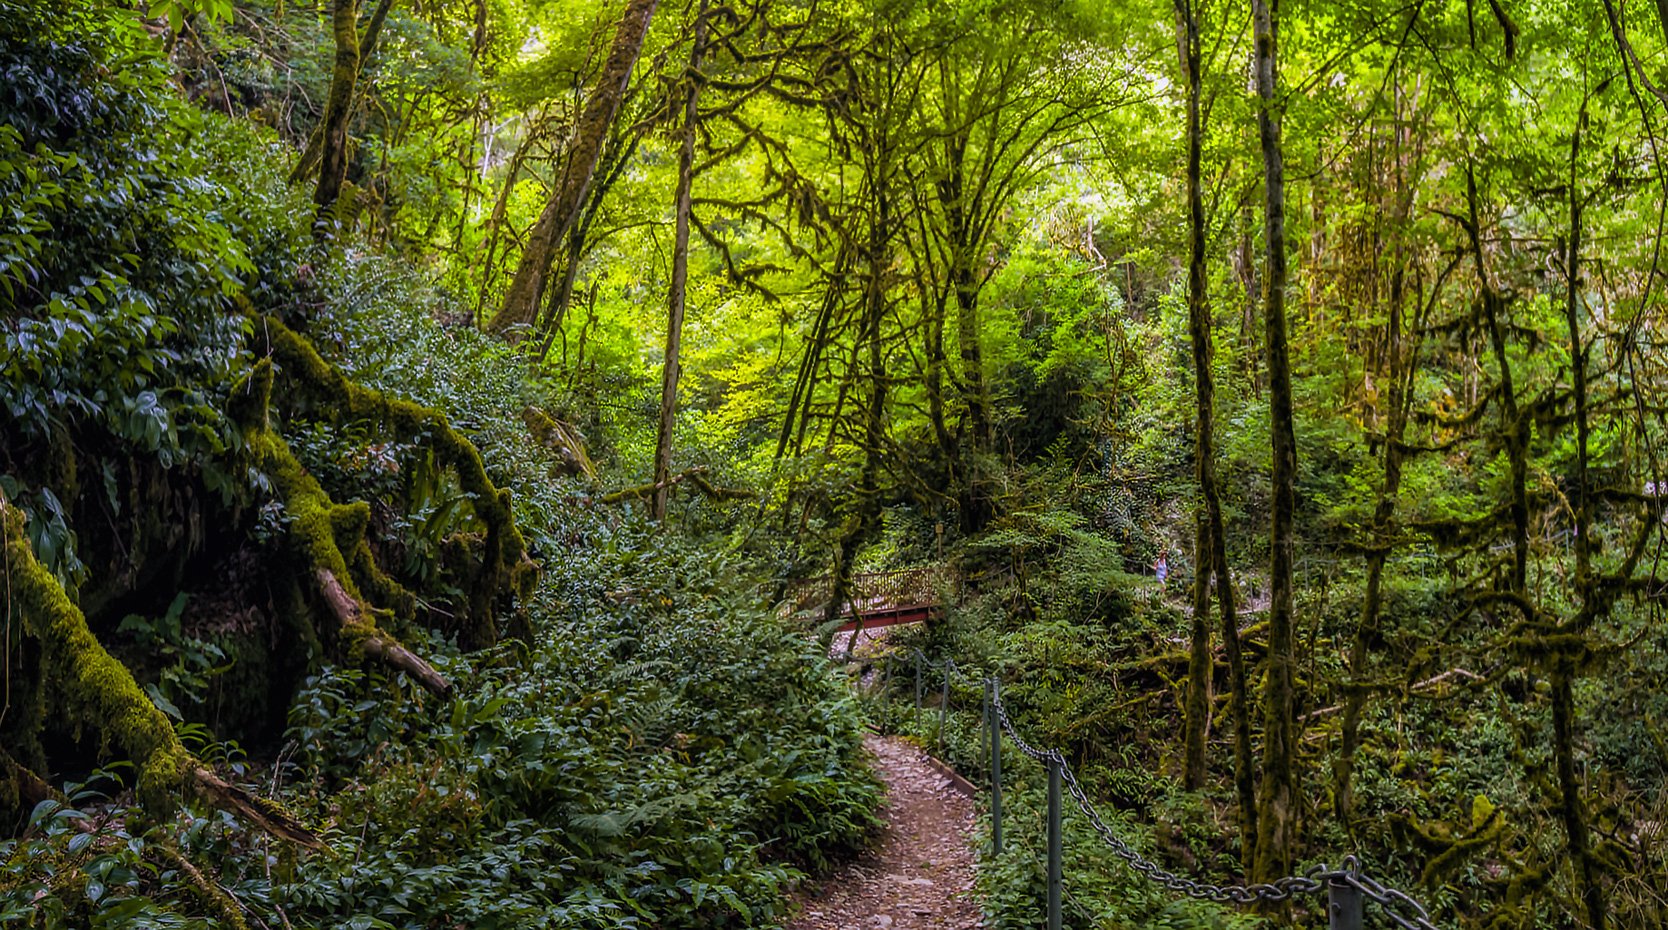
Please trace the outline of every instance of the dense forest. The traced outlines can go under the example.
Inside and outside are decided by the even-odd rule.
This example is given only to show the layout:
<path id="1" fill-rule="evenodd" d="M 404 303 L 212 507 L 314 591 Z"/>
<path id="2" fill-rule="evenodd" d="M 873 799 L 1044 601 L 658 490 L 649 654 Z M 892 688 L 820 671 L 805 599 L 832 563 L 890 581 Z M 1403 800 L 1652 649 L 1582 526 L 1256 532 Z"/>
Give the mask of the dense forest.
<path id="1" fill-rule="evenodd" d="M 1013 724 L 1066 758 L 1110 828 L 1163 868 L 1210 883 L 1265 883 L 1350 854 L 1455 929 L 1668 926 L 1668 354 L 1668 2 L 1384 0 L 0 0 L 0 927 L 366 930 L 786 927 L 804 890 L 874 843 L 886 811 L 864 733 L 910 734 L 978 781 L 987 757 L 979 675 L 997 676 Z M 1083 818 L 1066 818 L 1064 925 L 1072 928 L 1322 926 L 1325 897 L 1248 908 L 1183 898 L 1130 869 Z M 1044 768 L 1011 755 L 1005 844 L 974 835 L 984 928 L 1042 926 Z M 930 568 L 940 605 L 927 623 L 889 629 L 884 647 L 946 669 L 943 687 L 832 645 L 867 576 Z"/>

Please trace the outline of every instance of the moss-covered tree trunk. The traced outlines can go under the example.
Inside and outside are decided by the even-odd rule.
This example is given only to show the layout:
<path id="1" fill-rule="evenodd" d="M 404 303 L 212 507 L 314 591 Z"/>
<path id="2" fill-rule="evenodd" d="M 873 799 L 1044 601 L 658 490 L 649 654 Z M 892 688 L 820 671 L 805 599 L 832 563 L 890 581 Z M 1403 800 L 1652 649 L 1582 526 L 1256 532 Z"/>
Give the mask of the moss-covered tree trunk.
<path id="1" fill-rule="evenodd" d="M 628 0 L 608 56 L 576 128 L 565 165 L 551 197 L 529 233 L 515 275 L 499 309 L 486 328 L 513 343 L 520 341 L 537 317 L 557 248 L 566 240 L 585 201 L 604 142 L 620 108 L 657 5 L 657 0 Z"/>
<path id="2" fill-rule="evenodd" d="M 363 75 L 365 65 L 375 50 L 382 27 L 391 8 L 392 0 L 379 0 L 358 40 L 358 48 L 355 83 L 355 90 L 360 89 L 359 76 Z M 323 154 L 326 131 L 329 119 L 320 120 L 313 130 L 290 176 L 291 183 L 298 183 L 312 177 L 319 168 Z M 353 109 L 350 104 L 349 119 Z"/>
<path id="3" fill-rule="evenodd" d="M 138 771 L 137 794 L 149 813 L 158 817 L 175 808 L 182 793 L 190 792 L 268 832 L 309 848 L 323 846 L 310 830 L 275 805 L 226 782 L 184 748 L 170 721 L 139 686 L 131 672 L 102 646 L 61 584 L 36 558 L 27 537 L 23 513 L 0 496 L 0 571 L 7 596 L 4 620 L 9 631 L 15 619 L 31 646 L 24 654 L 38 656 L 40 673 L 31 680 L 38 691 L 30 702 L 41 708 L 50 707 L 53 722 L 77 731 L 100 734 L 104 742 L 133 761 Z M 46 780 L 6 752 L 0 752 L 6 794 L 19 799 L 39 796 Z M 36 733 L 12 734 L 14 748 L 40 762 Z M 34 723 L 45 725 L 44 717 L 34 717 Z"/>
<path id="4" fill-rule="evenodd" d="M 498 638 L 494 615 L 502 602 L 529 595 L 536 571 L 510 509 L 509 495 L 490 482 L 477 451 L 439 413 L 352 383 L 316 354 L 310 343 L 275 319 L 255 316 L 266 352 L 230 391 L 225 416 L 240 434 L 219 463 L 226 474 L 250 475 L 257 494 L 281 506 L 286 529 L 265 552 L 265 573 L 272 582 L 273 647 L 361 661 L 402 672 L 433 693 L 449 692 L 449 681 L 395 636 L 392 625 L 416 620 L 417 598 L 378 566 L 369 535 L 371 510 L 367 502 L 337 504 L 298 460 L 277 429 L 271 408 L 274 378 L 281 368 L 287 398 L 298 399 L 333 422 L 372 426 L 427 449 L 436 468 L 448 470 L 472 504 L 476 527 L 448 539 L 450 580 L 461 602 L 454 610 L 465 645 L 484 645 Z M 171 722 L 143 691 L 129 668 L 106 650 L 69 592 L 37 560 L 26 533 L 23 512 L 0 497 L 0 589 L 8 592 L 0 611 L 8 635 L 0 723 L 0 807 L 9 813 L 48 794 L 54 775 L 48 740 L 98 736 L 98 753 L 131 759 L 138 769 L 138 796 L 153 813 L 169 810 L 188 791 L 262 829 L 305 845 L 318 846 L 317 837 L 283 811 L 229 783 L 184 749 Z M 124 594 L 140 594 L 170 587 L 170 580 L 140 573 L 123 584 Z M 151 503 L 135 494 L 130 506 L 138 514 Z"/>
<path id="5" fill-rule="evenodd" d="M 357 20 L 358 0 L 333 0 L 332 15 L 332 31 L 335 44 L 334 67 L 322 125 L 323 130 L 318 183 L 313 197 L 320 210 L 320 229 L 326 228 L 324 213 L 334 206 L 339 197 L 346 178 L 348 159 L 348 130 L 360 62 L 360 50 Z"/>
<path id="6" fill-rule="evenodd" d="M 1567 632 L 1584 638 L 1600 599 L 1592 564 L 1592 494 L 1589 455 L 1590 433 L 1587 346 L 1582 334 L 1581 251 L 1583 243 L 1584 197 L 1580 171 L 1582 139 L 1587 117 L 1587 104 L 1584 100 L 1571 141 L 1568 181 L 1569 226 L 1565 262 L 1567 282 L 1564 307 L 1568 335 L 1576 438 L 1576 473 L 1573 505 L 1577 588 L 1583 605 Z M 1552 670 L 1554 749 L 1560 794 L 1560 811 L 1589 924 L 1595 930 L 1605 930 L 1607 910 L 1600 864 L 1594 855 L 1581 784 L 1576 775 L 1575 750 L 1576 711 L 1573 686 L 1579 670 L 1575 662 L 1560 658 Z"/>
<path id="7" fill-rule="evenodd" d="M 1195 569 L 1190 637 L 1188 690 L 1185 696 L 1184 783 L 1191 791 L 1203 787 L 1207 772 L 1206 751 L 1212 707 L 1212 686 L 1215 664 L 1210 631 L 1211 590 L 1215 585 L 1224 650 L 1229 668 L 1229 704 L 1233 731 L 1234 773 L 1243 861 L 1250 864 L 1256 840 L 1256 804 L 1245 668 L 1238 632 L 1237 607 L 1226 552 L 1226 534 L 1215 462 L 1213 342 L 1206 261 L 1206 221 L 1202 185 L 1203 106 L 1202 39 L 1197 9 L 1192 0 L 1177 0 L 1176 11 L 1181 24 L 1182 62 L 1187 91 L 1188 300 L 1190 338 L 1195 381 L 1195 471 L 1200 495 L 1195 510 Z"/>
<path id="8" fill-rule="evenodd" d="M 1186 113 L 1186 192 L 1188 211 L 1188 290 L 1189 330 L 1194 367 L 1196 400 L 1195 468 L 1199 495 L 1195 509 L 1195 559 L 1187 691 L 1184 703 L 1184 787 L 1196 791 L 1203 786 L 1206 774 L 1206 745 L 1209 733 L 1214 662 L 1209 622 L 1210 584 L 1213 574 L 1207 495 L 1212 474 L 1209 432 L 1214 425 L 1210 355 L 1210 330 L 1205 257 L 1205 220 L 1201 186 L 1202 143 L 1199 20 L 1190 0 L 1175 0 L 1182 33 L 1181 66 L 1187 86 Z"/>
<path id="9" fill-rule="evenodd" d="M 1299 733 L 1295 713 L 1294 685 L 1296 665 L 1293 613 L 1293 572 L 1296 450 L 1285 302 L 1288 277 L 1286 254 L 1284 166 L 1279 114 L 1277 59 L 1278 23 L 1272 0 L 1253 0 L 1254 66 L 1265 191 L 1265 261 L 1264 322 L 1269 388 L 1271 440 L 1271 497 L 1269 641 L 1263 688 L 1265 722 L 1262 779 L 1257 802 L 1258 822 L 1253 879 L 1268 882 L 1289 872 L 1295 852 L 1297 815 L 1296 772 Z"/>
<path id="10" fill-rule="evenodd" d="M 1497 365 L 1500 382 L 1497 398 L 1502 443 L 1508 458 L 1512 560 L 1509 587 L 1512 592 L 1521 597 L 1526 594 L 1529 551 L 1528 444 L 1532 423 L 1521 414 L 1512 365 L 1508 353 L 1507 300 L 1494 279 L 1482 239 L 1479 200 L 1473 164 L 1466 161 L 1466 193 L 1467 215 L 1462 218 L 1481 294 L 1482 321 Z"/>
<path id="11" fill-rule="evenodd" d="M 686 306 L 692 190 L 696 136 L 699 118 L 700 72 L 706 36 L 706 2 L 702 1 L 696 15 L 684 103 L 684 125 L 680 144 L 675 204 L 675 234 L 668 302 L 668 317 L 653 477 L 657 487 L 651 498 L 650 514 L 655 521 L 665 517 L 669 497 L 673 435 L 676 421 L 677 397 L 681 371 L 681 341 Z"/>

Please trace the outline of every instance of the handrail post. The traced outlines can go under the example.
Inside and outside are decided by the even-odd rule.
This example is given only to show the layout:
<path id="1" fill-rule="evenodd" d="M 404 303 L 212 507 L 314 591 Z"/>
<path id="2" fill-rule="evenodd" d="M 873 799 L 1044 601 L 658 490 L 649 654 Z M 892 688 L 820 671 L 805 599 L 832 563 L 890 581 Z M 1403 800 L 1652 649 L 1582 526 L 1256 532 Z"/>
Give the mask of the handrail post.
<path id="1" fill-rule="evenodd" d="M 989 732 L 991 777 L 991 828 L 993 857 L 999 857 L 1003 851 L 1002 810 L 1003 794 L 1001 764 L 1001 745 L 1002 727 L 996 707 L 999 700 L 1000 680 L 992 676 L 986 685 L 991 707 Z"/>
<path id="2" fill-rule="evenodd" d="M 1361 890 L 1350 882 L 1334 878 L 1328 882 L 1329 907 L 1328 905 L 1329 930 L 1362 930 L 1364 925 L 1363 902 Z"/>
<path id="3" fill-rule="evenodd" d="M 944 678 L 941 696 L 938 729 L 938 748 L 941 756 L 944 750 L 945 743 L 944 738 L 950 687 L 950 680 L 952 665 L 952 659 L 946 658 L 944 664 Z"/>
<path id="4" fill-rule="evenodd" d="M 1063 760 L 1056 754 L 1048 758 L 1047 919 L 1048 930 L 1061 930 L 1062 920 L 1062 883 L 1063 847 L 1061 805 L 1061 788 Z"/>

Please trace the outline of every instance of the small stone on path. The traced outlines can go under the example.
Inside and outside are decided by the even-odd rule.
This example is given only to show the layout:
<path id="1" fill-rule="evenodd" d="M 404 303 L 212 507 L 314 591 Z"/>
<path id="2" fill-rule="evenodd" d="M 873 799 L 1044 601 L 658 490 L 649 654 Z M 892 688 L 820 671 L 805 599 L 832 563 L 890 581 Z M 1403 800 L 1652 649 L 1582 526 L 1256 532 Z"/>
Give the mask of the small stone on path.
<path id="1" fill-rule="evenodd" d="M 798 897 L 801 913 L 788 924 L 789 930 L 977 930 L 981 925 L 980 909 L 974 894 L 975 859 L 971 844 L 975 805 L 929 765 L 925 752 L 895 737 L 868 736 L 864 744 L 873 757 L 875 769 L 886 785 L 885 827 L 877 845 Z"/>

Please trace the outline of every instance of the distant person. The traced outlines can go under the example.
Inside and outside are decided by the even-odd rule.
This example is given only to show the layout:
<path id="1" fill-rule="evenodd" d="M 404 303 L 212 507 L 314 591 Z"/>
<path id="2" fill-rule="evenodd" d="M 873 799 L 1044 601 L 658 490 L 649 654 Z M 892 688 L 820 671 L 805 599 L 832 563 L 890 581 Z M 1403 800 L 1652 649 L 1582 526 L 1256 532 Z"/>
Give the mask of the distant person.
<path id="1" fill-rule="evenodd" d="M 1157 557 L 1153 565 L 1156 578 L 1161 589 L 1165 589 L 1169 568 L 1166 554 L 1162 551 Z"/>

